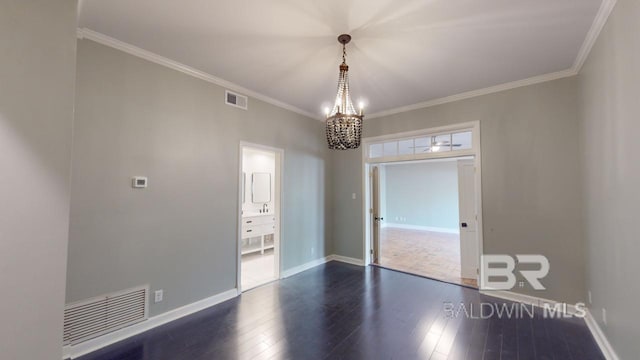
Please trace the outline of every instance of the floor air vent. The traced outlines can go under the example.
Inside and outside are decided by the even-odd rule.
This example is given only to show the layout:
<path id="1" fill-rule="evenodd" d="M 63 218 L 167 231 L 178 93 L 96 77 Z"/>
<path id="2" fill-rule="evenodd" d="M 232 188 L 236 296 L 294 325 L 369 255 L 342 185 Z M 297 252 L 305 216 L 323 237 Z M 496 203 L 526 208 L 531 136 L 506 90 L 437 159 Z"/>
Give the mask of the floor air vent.
<path id="1" fill-rule="evenodd" d="M 235 93 L 228 90 L 226 90 L 225 93 L 225 103 L 232 106 L 247 110 L 248 106 L 248 99 L 246 96 Z"/>
<path id="2" fill-rule="evenodd" d="M 70 304 L 65 307 L 64 318 L 64 345 L 73 345 L 81 342 L 119 329 L 144 320 L 148 319 L 148 286 L 130 289 L 97 297 L 83 301 Z"/>

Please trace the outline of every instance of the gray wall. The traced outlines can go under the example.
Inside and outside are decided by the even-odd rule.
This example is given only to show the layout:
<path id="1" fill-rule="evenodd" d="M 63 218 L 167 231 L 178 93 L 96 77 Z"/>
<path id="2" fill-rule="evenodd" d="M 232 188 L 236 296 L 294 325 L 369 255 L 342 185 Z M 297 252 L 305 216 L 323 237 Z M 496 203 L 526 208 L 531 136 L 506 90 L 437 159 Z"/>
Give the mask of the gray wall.
<path id="1" fill-rule="evenodd" d="M 640 317 L 637 300 L 640 296 L 640 286 L 638 282 L 640 245 L 637 225 L 640 212 L 640 162 L 638 158 L 640 151 L 640 100 L 640 2 L 633 0 L 618 0 L 617 4 L 589 57 L 579 77 L 583 163 L 587 265 L 587 289 L 592 291 L 592 312 L 621 358 L 628 359 L 638 358 L 640 331 L 637 321 Z M 607 309 L 607 325 L 602 322 L 602 308 Z"/>
<path id="2" fill-rule="evenodd" d="M 385 165 L 386 185 L 384 189 L 386 196 L 385 222 L 447 229 L 458 230 L 459 215 L 458 204 L 458 174 L 456 161 L 431 161 L 413 164 Z M 406 221 L 396 219 L 405 217 Z"/>
<path id="3" fill-rule="evenodd" d="M 579 152 L 578 147 L 577 79 L 568 78 L 385 117 L 365 120 L 365 136 L 375 136 L 478 120 L 481 125 L 482 157 L 482 185 L 484 228 L 484 252 L 490 254 L 543 254 L 549 258 L 551 266 L 550 274 L 542 283 L 548 288 L 544 292 L 523 288 L 515 291 L 556 300 L 574 302 L 584 299 L 584 257 L 581 250 L 583 245 L 580 215 L 581 208 Z M 334 226 L 333 233 L 336 252 L 340 255 L 362 258 L 362 204 L 360 199 L 352 200 L 346 195 L 355 192 L 362 196 L 361 149 L 344 153 L 333 153 L 334 179 Z"/>
<path id="4" fill-rule="evenodd" d="M 332 253 L 329 227 L 330 221 L 325 221 L 329 205 L 329 170 L 322 123 L 251 98 L 248 112 L 225 105 L 223 88 L 88 40 L 80 40 L 78 47 L 76 118 L 74 137 L 67 303 L 113 291 L 148 283 L 152 290 L 164 288 L 164 302 L 150 305 L 152 316 L 236 287 L 236 236 L 237 232 L 239 141 L 248 141 L 284 149 L 282 256 L 284 270 Z M 149 187 L 144 190 L 132 190 L 129 179 L 135 175 L 149 176 Z"/>
<path id="5" fill-rule="evenodd" d="M 2 293 L 0 312 L 0 358 L 28 360 L 60 359 L 62 355 L 62 322 L 64 301 L 69 211 L 69 183 L 74 92 L 76 37 L 76 1 L 24 0 L 5 0 L 0 3 L 0 170 L 0 286 Z"/>
<path id="6" fill-rule="evenodd" d="M 332 170 L 332 193 L 333 206 L 332 229 L 334 254 L 358 259 L 362 259 L 363 251 L 363 215 L 362 198 L 363 194 L 362 187 L 362 155 L 361 150 L 350 150 L 346 151 L 335 151 L 330 154 Z M 356 199 L 352 199 L 352 193 L 356 193 Z"/>

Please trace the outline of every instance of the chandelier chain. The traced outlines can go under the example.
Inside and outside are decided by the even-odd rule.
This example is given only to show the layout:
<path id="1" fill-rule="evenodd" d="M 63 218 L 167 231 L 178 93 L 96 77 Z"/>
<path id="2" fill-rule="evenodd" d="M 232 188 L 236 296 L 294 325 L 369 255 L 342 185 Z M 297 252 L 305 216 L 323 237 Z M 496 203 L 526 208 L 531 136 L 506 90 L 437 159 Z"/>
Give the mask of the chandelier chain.
<path id="1" fill-rule="evenodd" d="M 343 64 L 346 64 L 346 46 L 347 45 L 343 44 L 343 52 L 342 56 L 343 60 Z"/>

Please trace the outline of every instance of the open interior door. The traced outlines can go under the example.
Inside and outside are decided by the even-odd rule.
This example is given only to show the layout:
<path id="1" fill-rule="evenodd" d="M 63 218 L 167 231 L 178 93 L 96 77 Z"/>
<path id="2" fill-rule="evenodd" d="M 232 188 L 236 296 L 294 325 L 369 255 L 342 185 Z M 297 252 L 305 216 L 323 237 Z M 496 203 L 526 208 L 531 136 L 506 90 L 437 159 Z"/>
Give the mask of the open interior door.
<path id="1" fill-rule="evenodd" d="M 461 268 L 461 277 L 468 279 L 478 279 L 479 257 L 479 252 L 477 228 L 477 207 L 475 182 L 475 165 L 473 159 L 458 160 L 459 213 Z"/>
<path id="2" fill-rule="evenodd" d="M 371 255 L 372 257 L 371 262 L 375 264 L 379 264 L 380 248 L 380 230 L 382 218 L 380 216 L 380 189 L 379 170 L 378 166 L 373 166 L 371 173 L 371 190 L 372 192 L 371 197 L 372 201 L 371 204 L 372 208 L 370 212 L 372 219 L 371 223 L 372 225 L 372 242 L 371 247 L 372 251 Z"/>

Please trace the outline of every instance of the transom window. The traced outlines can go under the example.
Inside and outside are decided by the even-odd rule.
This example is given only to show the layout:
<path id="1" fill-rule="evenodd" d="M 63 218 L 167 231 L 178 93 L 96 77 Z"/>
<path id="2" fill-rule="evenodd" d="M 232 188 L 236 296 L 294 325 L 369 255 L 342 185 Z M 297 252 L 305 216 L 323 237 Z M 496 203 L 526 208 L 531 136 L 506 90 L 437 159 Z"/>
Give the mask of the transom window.
<path id="1" fill-rule="evenodd" d="M 465 130 L 463 131 L 441 134 L 415 136 L 415 137 L 393 140 L 388 140 L 371 143 L 367 148 L 367 157 L 370 159 L 393 158 L 411 158 L 421 155 L 469 150 L 473 148 L 472 137 L 472 130 Z"/>

